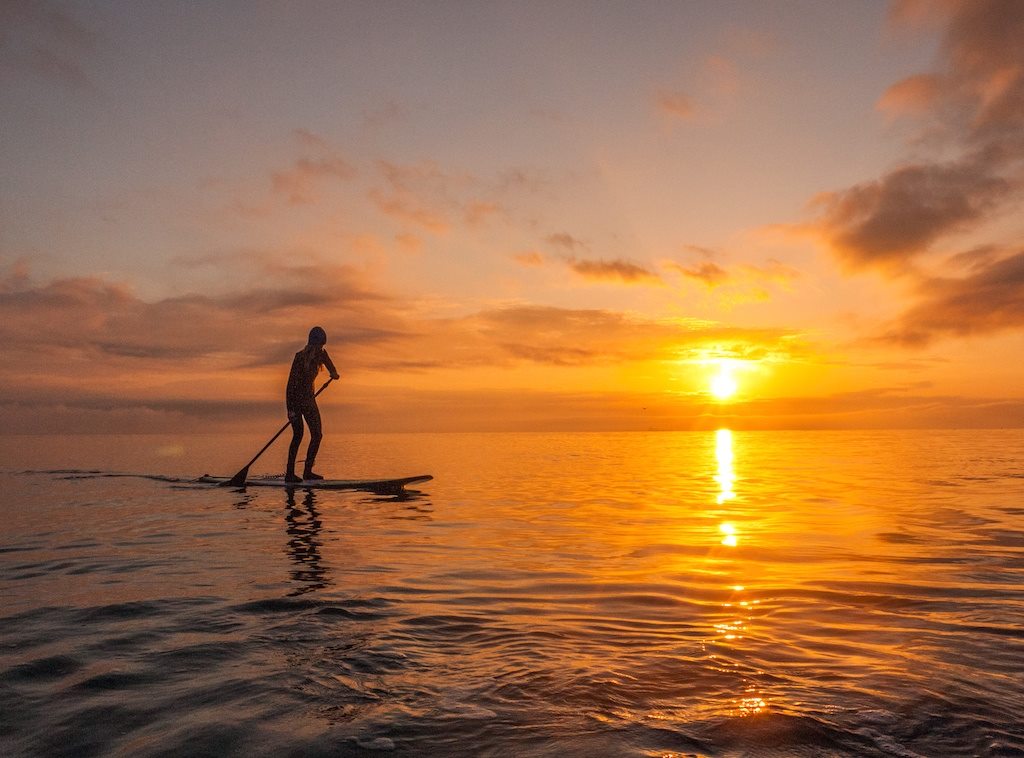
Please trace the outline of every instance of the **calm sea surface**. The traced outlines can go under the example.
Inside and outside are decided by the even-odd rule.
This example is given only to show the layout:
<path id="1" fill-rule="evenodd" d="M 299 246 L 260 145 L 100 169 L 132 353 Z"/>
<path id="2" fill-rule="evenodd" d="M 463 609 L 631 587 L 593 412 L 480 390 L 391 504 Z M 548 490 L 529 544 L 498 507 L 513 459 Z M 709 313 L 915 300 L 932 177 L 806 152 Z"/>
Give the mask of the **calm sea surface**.
<path id="1" fill-rule="evenodd" d="M 338 477 L 436 476 L 406 499 L 331 491 L 232 490 L 187 483 L 201 473 L 233 474 L 264 441 L 250 437 L 0 438 L 0 597 L 0 755 L 765 756 L 1024 756 L 1024 431 L 717 433 L 328 435 L 321 458 L 323 472 Z M 20 472 L 55 468 L 168 475 L 182 480 Z M 281 471 L 283 449 L 277 446 L 253 473 Z"/>

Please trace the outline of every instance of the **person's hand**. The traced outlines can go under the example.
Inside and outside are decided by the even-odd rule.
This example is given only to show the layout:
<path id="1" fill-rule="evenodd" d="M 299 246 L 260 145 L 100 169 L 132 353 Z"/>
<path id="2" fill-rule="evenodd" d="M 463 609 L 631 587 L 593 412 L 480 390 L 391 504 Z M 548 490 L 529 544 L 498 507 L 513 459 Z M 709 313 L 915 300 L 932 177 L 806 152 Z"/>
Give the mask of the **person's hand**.
<path id="1" fill-rule="evenodd" d="M 340 379 L 340 375 L 336 373 L 332 374 L 331 375 L 331 379 L 334 380 L 338 380 Z"/>

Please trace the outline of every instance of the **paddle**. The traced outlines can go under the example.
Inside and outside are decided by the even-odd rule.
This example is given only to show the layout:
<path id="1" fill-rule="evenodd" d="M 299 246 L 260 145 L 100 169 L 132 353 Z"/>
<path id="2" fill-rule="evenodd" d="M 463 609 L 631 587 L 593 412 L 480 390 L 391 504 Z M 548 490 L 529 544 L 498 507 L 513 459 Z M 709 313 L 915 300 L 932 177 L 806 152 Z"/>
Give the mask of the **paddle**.
<path id="1" fill-rule="evenodd" d="M 285 424 L 247 464 L 228 481 L 221 483 L 221 486 L 244 486 L 250 466 L 270 447 L 283 432 L 291 426 L 291 420 Z M 313 396 L 316 397 L 326 389 L 334 379 L 328 379 Z"/>

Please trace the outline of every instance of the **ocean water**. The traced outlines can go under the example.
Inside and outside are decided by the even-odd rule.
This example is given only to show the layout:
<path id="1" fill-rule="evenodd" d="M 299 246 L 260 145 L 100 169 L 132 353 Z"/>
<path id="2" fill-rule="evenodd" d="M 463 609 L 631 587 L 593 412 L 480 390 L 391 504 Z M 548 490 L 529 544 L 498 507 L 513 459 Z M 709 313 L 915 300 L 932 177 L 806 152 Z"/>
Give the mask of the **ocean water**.
<path id="1" fill-rule="evenodd" d="M 0 755 L 516 756 L 1024 756 L 1024 432 L 721 432 L 594 434 L 331 435 L 325 440 L 320 469 L 336 477 L 380 477 L 430 473 L 437 477 L 404 498 L 331 491 L 232 490 L 189 483 L 201 473 L 233 474 L 263 441 L 244 437 L 0 437 L 0 597 Z M 280 472 L 283 450 L 278 446 L 253 472 Z M 111 472 L 135 472 L 160 478 L 106 476 Z"/>

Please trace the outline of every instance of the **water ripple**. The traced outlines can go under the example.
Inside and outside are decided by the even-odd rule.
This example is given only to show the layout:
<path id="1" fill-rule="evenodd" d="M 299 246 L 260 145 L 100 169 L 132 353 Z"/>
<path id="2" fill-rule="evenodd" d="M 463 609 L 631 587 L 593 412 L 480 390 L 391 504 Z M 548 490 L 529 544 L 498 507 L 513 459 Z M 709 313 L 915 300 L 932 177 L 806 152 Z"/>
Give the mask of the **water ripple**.
<path id="1" fill-rule="evenodd" d="M 187 476 L 129 477 L 66 467 L 55 473 L 6 475 L 0 583 L 6 601 L 0 641 L 0 743 L 5 755 L 528 756 L 1024 756 L 1024 535 L 1018 489 L 1024 442 L 1021 434 L 735 434 L 726 453 L 715 434 L 366 436 L 345 437 L 345 465 L 377 471 L 393 459 L 436 474 L 429 491 L 402 499 L 348 493 L 243 492 L 190 486 Z"/>

